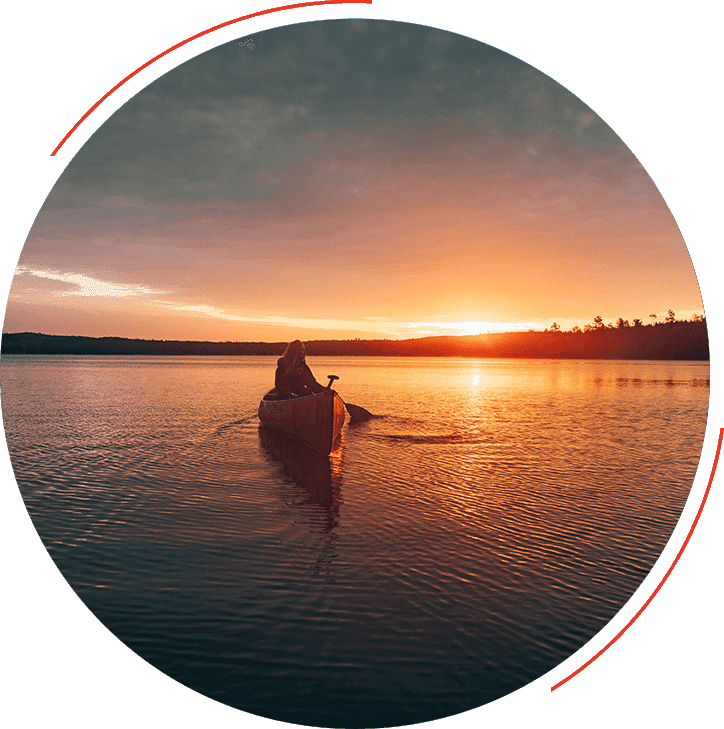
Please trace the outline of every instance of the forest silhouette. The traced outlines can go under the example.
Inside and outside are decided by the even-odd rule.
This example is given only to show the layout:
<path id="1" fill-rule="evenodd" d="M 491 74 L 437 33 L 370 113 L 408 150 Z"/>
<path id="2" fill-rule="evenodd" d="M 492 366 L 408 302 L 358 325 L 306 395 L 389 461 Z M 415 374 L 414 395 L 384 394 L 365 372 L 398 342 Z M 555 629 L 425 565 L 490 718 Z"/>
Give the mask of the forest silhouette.
<path id="1" fill-rule="evenodd" d="M 306 349 L 309 356 L 411 356 L 501 358 L 681 360 L 709 360 L 709 348 L 705 316 L 695 315 L 689 320 L 676 319 L 674 312 L 670 310 L 665 319 L 646 324 L 639 318 L 630 322 L 621 318 L 614 323 L 605 323 L 599 315 L 590 324 L 565 331 L 555 322 L 547 329 L 459 336 L 439 336 L 402 340 L 377 339 L 315 340 L 307 342 Z M 51 335 L 27 333 L 3 333 L 0 352 L 4 355 L 22 354 L 55 355 L 260 355 L 281 356 L 287 342 L 215 342 Z"/>

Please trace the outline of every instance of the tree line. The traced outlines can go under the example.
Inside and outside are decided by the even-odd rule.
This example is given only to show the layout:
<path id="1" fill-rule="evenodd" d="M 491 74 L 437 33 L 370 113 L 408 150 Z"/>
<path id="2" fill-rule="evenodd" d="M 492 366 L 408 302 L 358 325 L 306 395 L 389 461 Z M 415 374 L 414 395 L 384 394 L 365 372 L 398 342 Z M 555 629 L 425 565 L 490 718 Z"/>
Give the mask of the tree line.
<path id="1" fill-rule="evenodd" d="M 611 322 L 605 325 L 601 316 L 597 316 L 593 318 L 593 323 L 584 325 L 583 329 L 578 326 L 574 326 L 569 331 L 576 333 L 581 331 L 586 332 L 594 331 L 606 328 L 616 328 L 620 329 L 624 328 L 645 326 L 643 320 L 635 318 L 630 322 L 622 318 L 618 318 L 615 325 Z M 651 325 L 657 326 L 661 324 L 673 324 L 680 321 L 688 321 L 684 319 L 677 320 L 675 312 L 669 309 L 667 314 L 663 321 L 659 321 L 656 313 L 649 314 L 649 318 L 652 320 Z M 701 322 L 705 323 L 705 316 L 694 313 L 689 321 L 694 322 Z M 561 331 L 561 326 L 554 322 L 549 329 L 543 331 Z"/>
<path id="2" fill-rule="evenodd" d="M 600 316 L 596 316 L 591 324 L 564 331 L 555 323 L 547 329 L 462 336 L 441 336 L 404 340 L 313 340 L 305 344 L 309 356 L 436 356 L 515 358 L 709 360 L 709 344 L 705 317 L 697 315 L 688 320 L 678 319 L 671 310 L 663 320 L 645 324 L 639 318 L 629 322 L 620 318 L 614 323 L 605 324 Z M 130 339 L 114 337 L 91 337 L 48 335 L 36 333 L 3 333 L 1 351 L 3 355 L 23 354 L 48 355 L 156 355 L 160 356 L 221 355 L 261 355 L 280 357 L 287 342 L 218 342 Z"/>

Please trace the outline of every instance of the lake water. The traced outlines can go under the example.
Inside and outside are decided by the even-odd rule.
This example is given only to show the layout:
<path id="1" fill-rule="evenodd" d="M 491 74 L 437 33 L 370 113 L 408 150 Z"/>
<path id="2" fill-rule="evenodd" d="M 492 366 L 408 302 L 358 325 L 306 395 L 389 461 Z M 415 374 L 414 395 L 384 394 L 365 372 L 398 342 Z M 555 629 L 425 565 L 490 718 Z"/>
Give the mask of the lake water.
<path id="1" fill-rule="evenodd" d="M 326 459 L 260 428 L 256 413 L 260 397 L 272 384 L 276 360 L 262 357 L 203 358 L 3 356 L 0 366 L 3 416 L 13 468 L 32 521 L 59 569 L 85 603 L 114 634 L 155 667 L 202 694 L 251 713 L 294 723 L 333 727 L 394 726 L 445 717 L 492 701 L 539 677 L 578 649 L 610 620 L 643 580 L 670 536 L 691 488 L 703 442 L 709 394 L 709 363 L 362 358 L 309 358 L 319 382 L 334 372 L 341 398 L 383 417 L 344 427 L 338 448 Z"/>

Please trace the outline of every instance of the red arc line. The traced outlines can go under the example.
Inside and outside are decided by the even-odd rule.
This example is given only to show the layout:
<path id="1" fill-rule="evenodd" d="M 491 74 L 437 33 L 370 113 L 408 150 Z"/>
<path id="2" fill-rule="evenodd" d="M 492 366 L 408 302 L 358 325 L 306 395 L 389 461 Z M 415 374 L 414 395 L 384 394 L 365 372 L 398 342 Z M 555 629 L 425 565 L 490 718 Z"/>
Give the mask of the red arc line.
<path id="1" fill-rule="evenodd" d="M 612 646 L 639 617 L 651 602 L 668 578 L 681 557 L 692 535 L 701 515 L 709 494 L 713 481 L 721 451 L 724 434 L 724 427 L 720 431 L 714 462 L 708 484 L 698 511 L 686 538 L 673 562 L 659 584 L 644 604 L 620 632 L 594 656 L 567 677 L 551 687 L 551 692 L 563 685 L 586 668 Z"/>
<path id="2" fill-rule="evenodd" d="M 340 4 L 372 4 L 372 0 L 315 0 L 313 1 L 281 6 L 249 14 L 217 25 L 204 31 L 200 32 L 169 48 L 145 63 L 130 74 L 117 84 L 89 109 L 76 123 L 60 142 L 50 156 L 55 156 L 60 149 L 72 134 L 80 125 L 99 105 L 124 84 L 136 75 L 156 61 L 184 45 L 196 39 L 220 29 L 245 20 L 281 11 L 307 7 Z"/>

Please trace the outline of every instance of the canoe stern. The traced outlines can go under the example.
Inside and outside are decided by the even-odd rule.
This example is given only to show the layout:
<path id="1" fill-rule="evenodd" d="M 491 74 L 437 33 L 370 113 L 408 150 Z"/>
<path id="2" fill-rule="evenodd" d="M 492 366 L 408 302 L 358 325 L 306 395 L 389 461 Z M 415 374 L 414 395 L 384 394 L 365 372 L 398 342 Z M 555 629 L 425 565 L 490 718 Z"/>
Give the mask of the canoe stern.
<path id="1" fill-rule="evenodd" d="M 300 441 L 325 454 L 329 454 L 345 421 L 345 409 L 344 404 L 335 391 L 330 389 L 318 394 L 284 400 L 262 400 L 259 407 L 259 419 L 262 424 L 284 433 Z"/>

